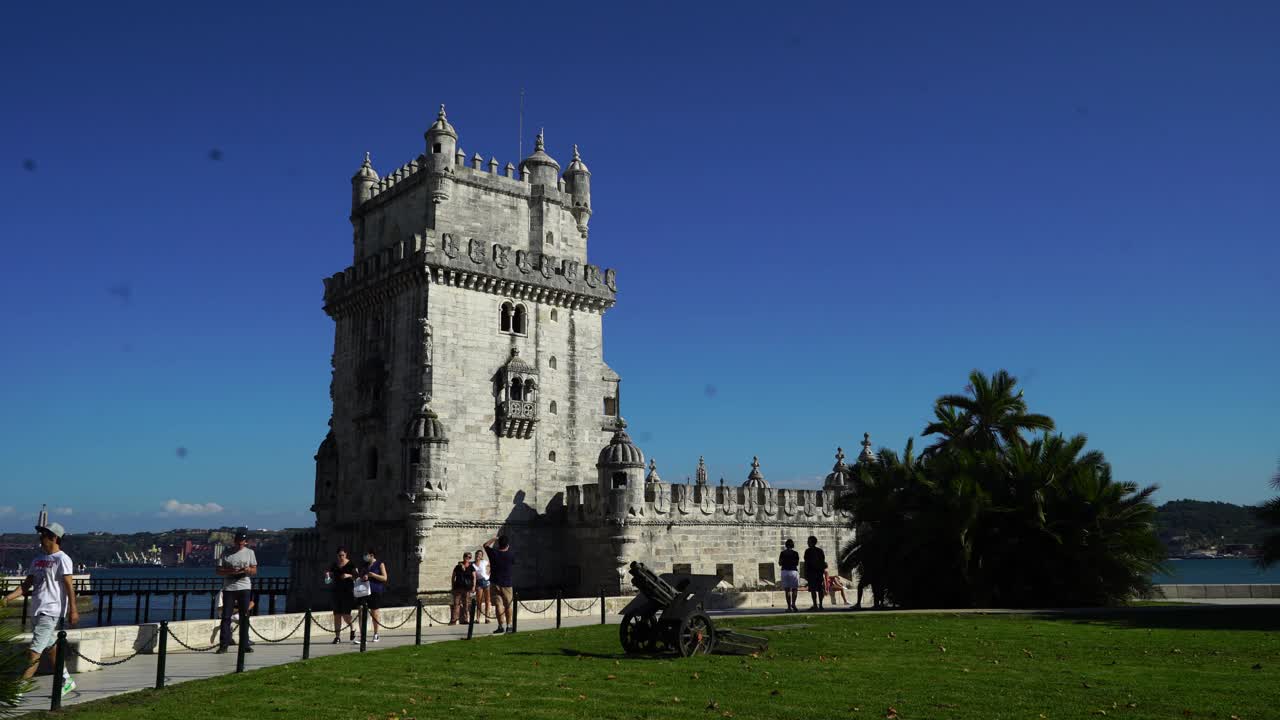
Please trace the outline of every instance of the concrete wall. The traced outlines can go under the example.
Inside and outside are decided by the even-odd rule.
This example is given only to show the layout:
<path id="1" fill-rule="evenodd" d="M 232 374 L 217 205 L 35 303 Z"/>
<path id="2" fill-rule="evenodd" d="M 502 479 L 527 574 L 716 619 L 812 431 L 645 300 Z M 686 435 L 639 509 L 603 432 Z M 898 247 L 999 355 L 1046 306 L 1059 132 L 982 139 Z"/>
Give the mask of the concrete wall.
<path id="1" fill-rule="evenodd" d="M 1280 585 L 1262 584 L 1229 584 L 1225 585 L 1177 584 L 1156 585 L 1156 597 L 1173 600 L 1218 599 L 1280 599 Z"/>

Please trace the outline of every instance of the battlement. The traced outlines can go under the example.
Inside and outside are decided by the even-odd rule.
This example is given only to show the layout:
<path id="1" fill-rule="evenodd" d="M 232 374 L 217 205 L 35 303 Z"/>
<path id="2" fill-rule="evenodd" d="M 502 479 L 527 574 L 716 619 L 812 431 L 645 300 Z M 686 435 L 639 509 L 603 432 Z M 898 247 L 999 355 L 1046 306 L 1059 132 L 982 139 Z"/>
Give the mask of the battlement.
<path id="1" fill-rule="evenodd" d="M 571 196 L 565 191 L 565 181 L 561 177 L 556 188 L 531 185 L 528 171 L 508 161 L 500 170 L 500 162 L 492 155 L 487 162 L 477 153 L 468 161 L 465 153 L 460 147 L 451 162 L 452 180 L 498 192 L 530 197 L 535 194 L 534 187 L 539 187 L 544 197 L 567 206 L 572 204 Z M 371 186 L 369 197 L 360 204 L 359 210 L 386 202 L 406 189 L 421 183 L 429 171 L 425 155 L 420 155 L 383 177 Z"/>
<path id="2" fill-rule="evenodd" d="M 511 246 L 475 238 L 459 239 L 448 233 L 439 234 L 428 229 L 382 250 L 324 280 L 324 300 L 326 311 L 333 315 L 348 303 L 357 301 L 364 291 L 406 279 L 423 278 L 435 283 L 457 286 L 576 309 L 586 309 L 602 312 L 616 302 L 616 271 L 573 260 L 515 249 Z"/>
<path id="3" fill-rule="evenodd" d="M 570 521 L 593 522 L 610 515 L 623 519 L 626 524 L 663 523 L 789 523 L 848 524 L 850 517 L 849 513 L 835 509 L 835 493 L 820 490 L 677 484 L 659 482 L 646 484 L 643 508 L 626 506 L 627 489 L 623 488 L 609 490 L 602 499 L 599 485 L 594 483 L 567 487 L 565 495 L 565 507 Z"/>

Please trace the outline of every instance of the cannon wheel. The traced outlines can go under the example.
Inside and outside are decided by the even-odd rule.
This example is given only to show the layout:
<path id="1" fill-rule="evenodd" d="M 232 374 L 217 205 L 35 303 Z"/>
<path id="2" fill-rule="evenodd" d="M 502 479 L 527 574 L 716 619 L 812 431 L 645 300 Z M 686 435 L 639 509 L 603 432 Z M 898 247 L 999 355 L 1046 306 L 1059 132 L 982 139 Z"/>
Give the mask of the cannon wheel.
<path id="1" fill-rule="evenodd" d="M 656 627 L 652 617 L 644 614 L 628 613 L 623 617 L 619 630 L 620 640 L 625 652 L 630 653 L 650 652 L 654 649 Z"/>
<path id="2" fill-rule="evenodd" d="M 710 618 L 702 613 L 694 613 L 689 615 L 682 620 L 677 638 L 678 649 L 681 655 L 685 657 L 697 654 L 708 654 L 713 650 L 715 643 L 715 631 Z"/>

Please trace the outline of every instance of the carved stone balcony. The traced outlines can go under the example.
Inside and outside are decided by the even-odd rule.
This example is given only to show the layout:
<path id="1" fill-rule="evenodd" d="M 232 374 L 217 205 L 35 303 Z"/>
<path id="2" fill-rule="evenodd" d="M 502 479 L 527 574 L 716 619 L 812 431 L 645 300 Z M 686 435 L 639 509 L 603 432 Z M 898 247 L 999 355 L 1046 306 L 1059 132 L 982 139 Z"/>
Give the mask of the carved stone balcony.
<path id="1" fill-rule="evenodd" d="M 503 437 L 527 439 L 531 437 L 537 421 L 537 403 L 528 401 L 509 400 L 498 403 L 496 428 Z"/>

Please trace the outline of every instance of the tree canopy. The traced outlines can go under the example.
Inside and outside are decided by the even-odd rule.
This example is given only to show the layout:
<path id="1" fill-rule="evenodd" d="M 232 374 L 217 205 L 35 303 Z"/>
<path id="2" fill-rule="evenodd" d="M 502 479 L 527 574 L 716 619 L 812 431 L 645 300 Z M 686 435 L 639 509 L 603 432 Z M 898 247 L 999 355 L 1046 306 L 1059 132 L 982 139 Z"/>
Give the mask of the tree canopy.
<path id="1" fill-rule="evenodd" d="M 967 395 L 944 395 L 935 402 L 934 419 L 923 432 L 939 438 L 918 457 L 910 439 L 901 454 L 882 448 L 874 462 L 860 462 L 855 468 L 853 489 L 838 502 L 853 514 L 857 536 L 842 552 L 841 568 L 856 570 L 862 580 L 888 601 L 907 607 L 1015 607 L 1107 605 L 1151 593 L 1150 577 L 1166 555 L 1155 531 L 1156 509 L 1150 499 L 1156 488 L 1115 481 L 1102 452 L 1086 449 L 1086 436 L 1053 434 L 1054 424 L 1050 417 L 1030 412 L 1014 377 L 1002 370 L 989 377 L 972 371 Z"/>

